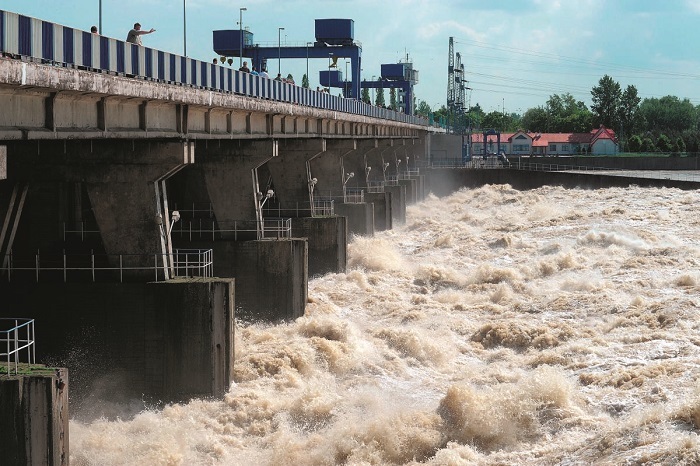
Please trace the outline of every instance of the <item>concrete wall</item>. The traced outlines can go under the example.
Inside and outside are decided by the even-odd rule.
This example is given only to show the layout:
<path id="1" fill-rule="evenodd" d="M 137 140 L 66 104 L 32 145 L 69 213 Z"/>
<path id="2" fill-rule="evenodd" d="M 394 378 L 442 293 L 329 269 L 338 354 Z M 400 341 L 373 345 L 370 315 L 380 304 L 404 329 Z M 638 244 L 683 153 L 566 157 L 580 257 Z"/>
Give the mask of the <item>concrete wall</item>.
<path id="1" fill-rule="evenodd" d="M 697 189 L 698 184 L 693 182 L 662 179 L 655 179 L 586 174 L 582 173 L 547 172 L 538 172 L 509 169 L 486 169 L 482 170 L 466 169 L 426 169 L 426 176 L 429 180 L 429 185 L 432 193 L 439 197 L 448 195 L 462 188 L 474 188 L 489 184 L 510 184 L 513 188 L 521 190 L 534 189 L 545 185 L 590 189 L 613 187 L 626 187 L 631 185 L 655 187 L 676 187 L 682 189 Z"/>
<path id="2" fill-rule="evenodd" d="M 449 159 L 453 159 L 457 158 L 461 159 L 462 155 L 462 141 L 463 137 L 461 135 L 443 134 L 432 134 L 430 137 L 430 148 L 429 150 L 431 162 L 438 163 L 442 160 Z"/>
<path id="3" fill-rule="evenodd" d="M 395 225 L 401 225 L 405 224 L 406 218 L 406 187 L 401 185 L 395 186 L 385 186 L 385 191 L 391 193 L 391 201 L 392 227 Z"/>
<path id="4" fill-rule="evenodd" d="M 53 466 L 67 466 L 69 462 L 69 432 L 68 423 L 69 419 L 68 402 L 68 371 L 64 368 L 49 369 L 33 366 L 32 376 L 20 375 L 0 378 L 0 463 L 4 465 Z"/>
<path id="5" fill-rule="evenodd" d="M 306 239 L 293 238 L 291 239 L 268 239 L 249 241 L 220 241 L 204 243 L 192 242 L 192 248 L 205 247 L 213 249 L 215 258 L 214 269 L 215 275 L 235 278 L 236 288 L 236 318 L 245 321 L 266 321 L 270 322 L 294 319 L 304 314 L 308 293 L 308 248 Z"/>
<path id="6" fill-rule="evenodd" d="M 349 235 L 363 235 L 372 236 L 374 233 L 374 204 L 367 202 L 363 203 L 353 204 L 338 203 L 334 208 L 336 215 L 347 217 L 347 227 Z"/>
<path id="7" fill-rule="evenodd" d="M 293 236 L 308 238 L 308 274 L 310 278 L 328 273 L 345 273 L 347 266 L 347 247 L 348 235 L 347 218 L 342 216 L 322 217 L 317 218 L 305 217 L 292 218 L 292 228 Z"/>
<path id="8" fill-rule="evenodd" d="M 391 192 L 386 191 L 381 193 L 366 193 L 364 195 L 366 202 L 370 202 L 373 204 L 374 218 L 374 227 L 375 231 L 384 231 L 392 228 L 392 207 Z"/>
<path id="9" fill-rule="evenodd" d="M 518 163 L 525 164 L 531 163 L 542 164 L 555 164 L 571 166 L 578 166 L 635 170 L 700 170 L 700 157 L 696 156 L 687 157 L 634 157 L 616 156 L 586 157 L 582 156 L 566 157 L 521 157 L 513 156 L 507 158 L 513 166 L 518 166 Z"/>
<path id="10" fill-rule="evenodd" d="M 165 282 L 140 284 L 98 283 L 8 283 L 4 281 L 0 284 L 0 292 L 6 305 L 0 316 L 7 317 L 19 314 L 35 319 L 38 361 L 67 367 L 72 373 L 71 408 L 77 415 L 82 411 L 87 417 L 92 413 L 91 399 L 103 397 L 114 402 L 125 402 L 131 399 L 178 400 L 196 396 L 221 396 L 227 391 L 233 375 L 234 325 L 234 283 L 232 279 L 182 279 Z"/>

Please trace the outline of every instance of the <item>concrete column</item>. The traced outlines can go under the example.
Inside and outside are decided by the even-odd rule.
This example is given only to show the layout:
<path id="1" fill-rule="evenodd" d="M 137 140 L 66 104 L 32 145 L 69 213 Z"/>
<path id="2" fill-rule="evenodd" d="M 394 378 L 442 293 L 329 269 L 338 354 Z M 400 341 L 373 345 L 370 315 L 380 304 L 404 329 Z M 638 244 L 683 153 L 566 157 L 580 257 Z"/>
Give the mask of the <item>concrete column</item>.
<path id="1" fill-rule="evenodd" d="M 265 239 L 257 241 L 219 241 L 207 244 L 214 250 L 214 256 L 226 260 L 216 260 L 214 266 L 214 274 L 218 276 L 236 277 L 236 318 L 247 322 L 256 321 L 274 322 L 294 319 L 304 314 L 308 293 L 308 248 L 306 239 L 293 238 L 291 239 Z M 194 247 L 202 247 L 202 243 L 193 243 Z"/>
<path id="2" fill-rule="evenodd" d="M 162 369 L 161 384 L 154 384 L 154 391 L 167 400 L 185 400 L 197 396 L 209 396 L 222 397 L 227 391 L 233 379 L 235 318 L 234 304 L 235 300 L 233 279 L 180 279 L 150 284 L 146 289 L 155 295 L 153 312 L 157 325 L 147 327 L 145 334 L 149 339 L 160 335 L 162 350 L 157 350 L 157 346 L 146 346 L 145 367 L 150 368 L 154 376 L 151 380 L 156 383 L 157 369 Z"/>
<path id="3" fill-rule="evenodd" d="M 402 185 L 397 184 L 390 186 L 385 186 L 385 191 L 391 194 L 391 204 L 392 226 L 405 224 L 406 220 L 406 187 Z"/>
<path id="4" fill-rule="evenodd" d="M 279 142 L 279 157 L 268 162 L 267 167 L 270 172 L 275 185 L 276 199 L 282 211 L 292 210 L 301 212 L 306 211 L 310 212 L 313 196 L 312 175 L 310 165 L 311 161 L 326 152 L 326 140 L 322 138 L 312 139 L 284 139 Z"/>
<path id="5" fill-rule="evenodd" d="M 278 154 L 278 142 L 271 139 L 264 140 L 241 140 L 216 142 L 200 143 L 197 150 L 201 155 L 196 166 L 183 172 L 177 181 L 179 197 L 185 205 L 193 202 L 198 203 L 210 202 L 217 221 L 225 223 L 241 220 L 254 220 L 260 216 L 257 192 L 266 191 L 267 179 L 261 179 L 260 168 Z"/>
<path id="6" fill-rule="evenodd" d="M 36 466 L 67 466 L 69 461 L 68 371 L 64 368 L 49 368 L 42 366 L 32 366 L 22 365 L 19 375 L 3 376 L 0 380 L 0 454 L 2 464 Z M 22 371 L 31 372 L 31 375 L 22 375 Z"/>

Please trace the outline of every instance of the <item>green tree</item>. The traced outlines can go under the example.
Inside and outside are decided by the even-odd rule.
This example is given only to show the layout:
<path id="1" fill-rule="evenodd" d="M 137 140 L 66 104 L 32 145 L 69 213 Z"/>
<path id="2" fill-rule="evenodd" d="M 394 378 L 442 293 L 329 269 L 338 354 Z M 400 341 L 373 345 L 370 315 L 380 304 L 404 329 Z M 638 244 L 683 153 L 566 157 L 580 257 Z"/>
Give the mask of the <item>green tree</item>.
<path id="1" fill-rule="evenodd" d="M 369 104 L 371 103 L 370 93 L 369 88 L 363 88 L 361 94 L 361 100 L 366 103 Z"/>
<path id="2" fill-rule="evenodd" d="M 483 128 L 483 120 L 485 116 L 485 113 L 478 103 L 476 105 L 469 108 L 466 114 L 467 122 L 467 126 L 473 128 Z"/>
<path id="3" fill-rule="evenodd" d="M 598 86 L 593 87 L 591 91 L 593 105 L 591 107 L 594 116 L 595 123 L 604 125 L 609 128 L 616 128 L 619 122 L 620 108 L 622 93 L 619 83 L 606 74 L 599 82 Z"/>
<path id="4" fill-rule="evenodd" d="M 620 112 L 619 116 L 623 131 L 628 134 L 634 134 L 636 123 L 636 117 L 641 99 L 638 95 L 636 87 L 629 84 L 622 94 L 620 104 Z"/>
<path id="5" fill-rule="evenodd" d="M 642 148 L 643 142 L 640 136 L 638 135 L 634 135 L 628 139 L 628 148 L 630 152 L 640 152 Z"/>
<path id="6" fill-rule="evenodd" d="M 671 95 L 660 98 L 648 98 L 643 100 L 639 106 L 638 113 L 642 126 L 641 131 L 663 132 L 672 134 L 681 132 L 691 129 L 697 129 L 698 123 L 698 112 L 696 108 L 687 98 L 682 100 L 677 97 Z"/>
<path id="7" fill-rule="evenodd" d="M 684 141 L 682 137 L 678 136 L 675 142 L 675 146 L 674 150 L 679 153 L 683 153 L 686 152 L 686 146 Z"/>
<path id="8" fill-rule="evenodd" d="M 667 135 L 663 134 L 661 134 L 657 140 L 656 146 L 659 152 L 672 152 L 674 148 L 672 143 L 670 139 Z"/>
<path id="9" fill-rule="evenodd" d="M 389 100 L 390 102 L 389 107 L 393 110 L 397 110 L 397 105 L 396 92 L 395 88 L 391 87 L 389 93 Z"/>
<path id="10" fill-rule="evenodd" d="M 547 111 L 542 107 L 537 107 L 526 110 L 521 120 L 521 126 L 523 130 L 534 132 L 547 132 Z"/>
<path id="11" fill-rule="evenodd" d="M 380 88 L 377 89 L 375 99 L 375 105 L 379 107 L 385 107 L 384 89 L 380 87 Z"/>
<path id="12" fill-rule="evenodd" d="M 642 152 L 655 152 L 656 148 L 651 138 L 652 137 L 647 136 L 642 139 L 642 142 L 640 150 Z"/>
<path id="13" fill-rule="evenodd" d="M 308 77 L 305 73 L 302 78 L 302 87 L 308 89 L 310 86 Z"/>
<path id="14" fill-rule="evenodd" d="M 498 130 L 503 130 L 505 123 L 505 118 L 503 113 L 499 111 L 492 111 L 484 116 L 481 127 L 484 129 L 490 128 Z"/>
<path id="15" fill-rule="evenodd" d="M 415 114 L 426 117 L 428 117 L 431 112 L 430 106 L 424 101 L 422 99 L 417 106 L 415 110 Z"/>

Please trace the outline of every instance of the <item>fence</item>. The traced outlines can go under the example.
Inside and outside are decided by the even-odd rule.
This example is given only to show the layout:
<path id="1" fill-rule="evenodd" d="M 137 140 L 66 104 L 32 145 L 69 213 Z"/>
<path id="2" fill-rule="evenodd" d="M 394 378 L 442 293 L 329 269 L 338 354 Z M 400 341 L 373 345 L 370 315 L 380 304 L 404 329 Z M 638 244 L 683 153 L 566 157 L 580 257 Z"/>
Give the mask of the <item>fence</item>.
<path id="1" fill-rule="evenodd" d="M 35 364 L 35 343 L 34 320 L 22 318 L 0 318 L 0 352 L 0 362 L 6 363 L 7 375 L 17 374 L 20 363 Z"/>
<path id="2" fill-rule="evenodd" d="M 25 276 L 32 273 L 37 283 L 42 277 L 48 280 L 62 279 L 66 283 L 69 279 L 99 281 L 116 281 L 123 282 L 125 278 L 137 277 L 141 279 L 150 277 L 151 272 L 155 281 L 163 281 L 168 278 L 181 277 L 213 277 L 213 254 L 211 249 L 175 249 L 172 254 L 121 254 L 117 255 L 97 254 L 41 254 L 38 250 L 35 255 L 15 255 L 12 251 L 4 257 L 3 268 L 0 270 L 9 283 L 18 275 Z"/>
<path id="3" fill-rule="evenodd" d="M 580 166 L 557 164 L 520 162 L 518 159 L 518 163 L 512 162 L 509 167 L 521 170 L 536 171 L 550 171 L 585 172 L 589 174 L 601 174 L 611 176 L 621 176 L 654 179 L 663 179 L 696 182 L 700 182 L 700 175 L 697 171 L 657 170 L 639 170 L 615 168 Z"/>

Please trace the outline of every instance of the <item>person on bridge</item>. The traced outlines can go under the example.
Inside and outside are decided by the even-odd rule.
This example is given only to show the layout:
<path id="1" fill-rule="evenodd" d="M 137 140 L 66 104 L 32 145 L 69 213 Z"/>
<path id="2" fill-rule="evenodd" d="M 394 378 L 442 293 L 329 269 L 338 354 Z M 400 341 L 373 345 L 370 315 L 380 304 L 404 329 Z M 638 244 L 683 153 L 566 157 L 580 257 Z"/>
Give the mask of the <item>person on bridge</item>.
<path id="1" fill-rule="evenodd" d="M 250 70 L 248 66 L 247 61 L 244 61 L 242 66 L 239 69 L 239 71 L 246 72 L 246 73 L 250 73 Z"/>
<path id="2" fill-rule="evenodd" d="M 129 31 L 126 41 L 127 42 L 139 45 L 142 45 L 141 35 L 148 34 L 155 32 L 155 29 L 151 28 L 149 31 L 145 31 L 141 30 L 141 26 L 140 23 L 135 23 L 133 29 Z"/>

